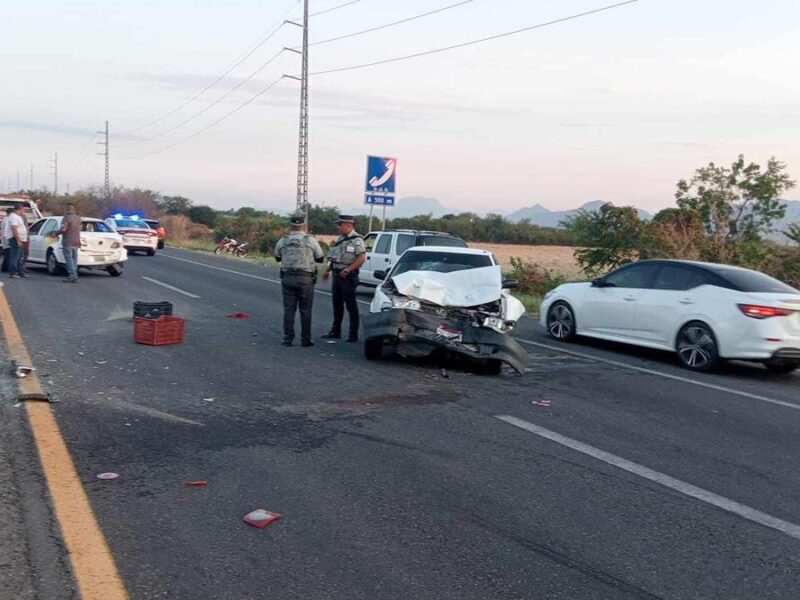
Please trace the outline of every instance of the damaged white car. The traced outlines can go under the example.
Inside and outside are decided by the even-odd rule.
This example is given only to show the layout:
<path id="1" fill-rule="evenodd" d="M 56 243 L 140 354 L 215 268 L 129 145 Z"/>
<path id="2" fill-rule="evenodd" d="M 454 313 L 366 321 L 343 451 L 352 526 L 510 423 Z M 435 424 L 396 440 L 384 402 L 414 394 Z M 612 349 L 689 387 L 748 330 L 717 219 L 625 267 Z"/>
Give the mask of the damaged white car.
<path id="1" fill-rule="evenodd" d="M 417 247 L 405 252 L 389 273 L 376 271 L 374 276 L 383 282 L 376 290 L 368 315 L 364 319 L 365 357 L 373 360 L 382 358 L 385 348 L 392 347 L 403 357 L 425 357 L 439 349 L 481 362 L 488 371 L 499 373 L 505 362 L 521 375 L 524 371 L 527 354 L 508 334 L 525 312 L 523 304 L 507 291 L 516 285 L 516 281 L 502 279 L 501 267 L 490 252 L 476 249 L 443 247 Z"/>

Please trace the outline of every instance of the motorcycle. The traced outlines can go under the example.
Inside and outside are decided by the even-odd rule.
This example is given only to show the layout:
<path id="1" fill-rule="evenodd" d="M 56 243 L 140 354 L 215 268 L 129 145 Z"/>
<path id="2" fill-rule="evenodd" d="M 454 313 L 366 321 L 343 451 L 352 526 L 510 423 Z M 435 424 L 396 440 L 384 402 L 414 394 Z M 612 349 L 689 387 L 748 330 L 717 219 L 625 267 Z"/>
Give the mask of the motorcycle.
<path id="1" fill-rule="evenodd" d="M 214 250 L 214 254 L 218 255 L 224 252 L 232 254 L 239 257 L 245 257 L 248 253 L 248 243 L 241 243 L 232 238 L 224 237 L 217 245 Z"/>

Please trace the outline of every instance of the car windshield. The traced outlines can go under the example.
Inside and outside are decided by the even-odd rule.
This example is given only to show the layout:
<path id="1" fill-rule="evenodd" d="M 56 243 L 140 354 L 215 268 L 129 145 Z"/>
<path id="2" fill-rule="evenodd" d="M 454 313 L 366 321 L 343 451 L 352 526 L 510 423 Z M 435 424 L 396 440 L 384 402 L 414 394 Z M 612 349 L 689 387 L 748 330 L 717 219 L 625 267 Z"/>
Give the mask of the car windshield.
<path id="1" fill-rule="evenodd" d="M 419 236 L 418 241 L 418 245 L 423 246 L 459 247 L 468 247 L 465 241 L 457 237 L 440 235 L 423 235 L 425 234 Z"/>
<path id="2" fill-rule="evenodd" d="M 102 222 L 96 221 L 83 221 L 81 227 L 81 231 L 86 232 L 113 233 L 113 230 L 106 224 Z"/>
<path id="3" fill-rule="evenodd" d="M 715 268 L 714 272 L 732 284 L 739 290 L 744 292 L 759 293 L 777 293 L 800 294 L 800 291 L 785 284 L 779 280 L 759 272 L 745 269 L 736 269 L 735 268 Z"/>
<path id="4" fill-rule="evenodd" d="M 491 256 L 479 254 L 467 254 L 451 252 L 438 252 L 409 250 L 401 257 L 391 275 L 396 276 L 409 271 L 427 271 L 445 273 L 492 266 Z"/>
<path id="5" fill-rule="evenodd" d="M 126 219 L 116 219 L 115 223 L 118 228 L 141 229 L 149 229 L 148 225 L 142 221 Z"/>
<path id="6" fill-rule="evenodd" d="M 145 221 L 145 222 L 150 228 L 154 229 L 158 229 L 160 225 L 158 221 L 150 220 Z"/>

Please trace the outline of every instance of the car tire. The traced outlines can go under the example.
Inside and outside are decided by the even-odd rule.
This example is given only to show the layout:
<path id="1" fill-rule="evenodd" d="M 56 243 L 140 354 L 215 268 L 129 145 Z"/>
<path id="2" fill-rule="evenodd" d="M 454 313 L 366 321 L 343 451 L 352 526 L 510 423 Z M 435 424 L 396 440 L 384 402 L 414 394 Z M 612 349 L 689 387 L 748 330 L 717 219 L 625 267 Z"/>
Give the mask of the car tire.
<path id="1" fill-rule="evenodd" d="M 552 339 L 562 342 L 568 342 L 573 340 L 576 334 L 576 321 L 574 312 L 569 304 L 559 301 L 549 307 L 547 315 L 547 327 L 548 333 Z"/>
<path id="2" fill-rule="evenodd" d="M 46 260 L 46 268 L 48 273 L 53 276 L 61 275 L 64 269 L 58 262 L 55 254 L 53 250 L 48 250 Z"/>
<path id="3" fill-rule="evenodd" d="M 365 340 L 364 347 L 364 355 L 369 360 L 382 360 L 384 344 L 383 339 L 379 338 Z"/>
<path id="4" fill-rule="evenodd" d="M 122 275 L 124 271 L 123 263 L 117 263 L 106 268 L 106 270 L 110 276 L 114 277 L 118 277 Z"/>
<path id="5" fill-rule="evenodd" d="M 156 250 L 152 249 L 149 249 L 146 252 L 148 257 L 149 256 L 153 256 L 156 254 Z"/>
<path id="6" fill-rule="evenodd" d="M 162 249 L 165 247 L 165 243 L 164 240 L 159 240 L 158 245 L 157 244 L 158 249 Z"/>
<path id="7" fill-rule="evenodd" d="M 800 360 L 777 360 L 772 360 L 764 363 L 767 369 L 774 373 L 781 374 L 787 374 L 800 369 Z"/>
<path id="8" fill-rule="evenodd" d="M 677 337 L 676 348 L 678 357 L 683 367 L 696 372 L 708 372 L 717 367 L 720 361 L 718 346 L 715 335 L 707 324 L 700 322 L 692 322 L 685 325 L 680 331 Z"/>

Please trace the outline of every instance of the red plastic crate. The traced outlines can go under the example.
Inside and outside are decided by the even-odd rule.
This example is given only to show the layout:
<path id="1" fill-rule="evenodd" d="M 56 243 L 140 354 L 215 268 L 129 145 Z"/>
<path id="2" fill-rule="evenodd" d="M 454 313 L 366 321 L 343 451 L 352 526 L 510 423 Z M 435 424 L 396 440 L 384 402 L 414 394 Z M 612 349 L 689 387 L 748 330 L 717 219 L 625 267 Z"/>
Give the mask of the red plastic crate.
<path id="1" fill-rule="evenodd" d="M 166 316 L 162 316 L 156 319 L 152 319 L 137 317 L 134 320 L 134 339 L 136 343 L 150 345 L 165 345 L 183 343 L 185 338 L 185 321 L 182 317 Z"/>

